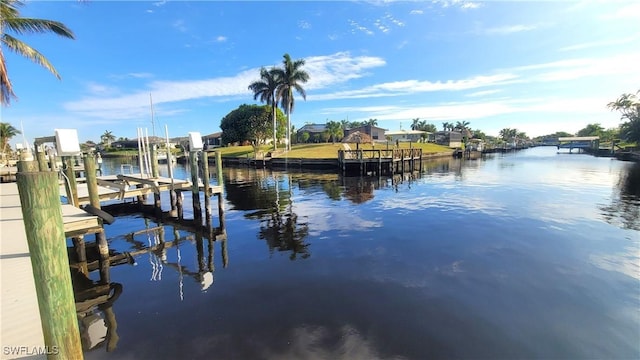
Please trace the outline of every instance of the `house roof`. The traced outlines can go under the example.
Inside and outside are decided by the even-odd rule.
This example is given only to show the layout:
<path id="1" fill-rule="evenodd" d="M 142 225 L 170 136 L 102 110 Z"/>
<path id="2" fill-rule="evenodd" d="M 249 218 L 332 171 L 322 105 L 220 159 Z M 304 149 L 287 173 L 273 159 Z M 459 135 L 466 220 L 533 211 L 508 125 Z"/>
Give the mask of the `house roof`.
<path id="1" fill-rule="evenodd" d="M 214 132 L 216 133 L 212 133 L 207 135 L 201 136 L 204 138 L 218 138 L 222 136 L 222 132 Z"/>
<path id="2" fill-rule="evenodd" d="M 409 130 L 401 129 L 403 130 L 386 131 L 385 134 L 390 136 L 397 135 L 420 134 L 429 134 L 430 132 L 423 131 L 417 130 Z"/>
<path id="3" fill-rule="evenodd" d="M 302 132 L 319 133 L 324 132 L 326 129 L 326 124 L 307 124 L 298 130 L 298 132 Z"/>

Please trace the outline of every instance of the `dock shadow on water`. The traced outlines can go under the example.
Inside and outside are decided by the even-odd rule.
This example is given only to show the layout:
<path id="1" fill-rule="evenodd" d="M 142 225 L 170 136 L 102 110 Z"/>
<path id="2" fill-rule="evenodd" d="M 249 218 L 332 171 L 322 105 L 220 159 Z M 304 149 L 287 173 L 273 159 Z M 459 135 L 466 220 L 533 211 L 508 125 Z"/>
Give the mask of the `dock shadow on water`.
<path id="1" fill-rule="evenodd" d="M 511 154 L 499 154 L 476 160 L 446 159 L 423 164 L 422 171 L 393 177 L 344 177 L 336 173 L 224 167 L 226 238 L 222 239 L 138 214 L 120 214 L 114 224 L 105 226 L 113 259 L 110 271 L 111 284 L 101 286 L 94 270 L 88 278 L 75 279 L 77 305 L 87 359 L 412 359 L 441 358 L 639 358 L 640 292 L 638 209 L 639 205 L 637 165 L 583 155 L 559 156 L 552 148 L 535 148 Z M 176 165 L 176 174 L 187 179 L 186 169 Z"/>

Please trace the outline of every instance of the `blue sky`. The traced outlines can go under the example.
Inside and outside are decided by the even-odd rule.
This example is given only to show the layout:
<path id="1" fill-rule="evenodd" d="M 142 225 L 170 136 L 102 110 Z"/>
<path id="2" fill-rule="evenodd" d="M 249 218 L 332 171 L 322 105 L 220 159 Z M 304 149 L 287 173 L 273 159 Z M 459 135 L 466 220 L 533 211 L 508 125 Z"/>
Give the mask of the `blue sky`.
<path id="1" fill-rule="evenodd" d="M 430 121 L 441 130 L 443 122 L 470 121 L 470 127 L 496 136 L 503 127 L 516 128 L 533 137 L 558 131 L 575 132 L 590 123 L 599 123 L 606 128 L 619 126 L 619 114 L 609 111 L 605 105 L 622 94 L 640 90 L 640 1 L 550 1 L 540 2 L 412 1 L 231 2 L 205 1 L 27 1 L 21 16 L 60 20 L 76 33 L 75 41 L 49 35 L 31 35 L 19 37 L 44 54 L 64 78 L 60 81 L 39 66 L 3 49 L 18 100 L 2 110 L 2 121 L 24 129 L 28 142 L 35 137 L 52 135 L 56 128 L 77 128 L 80 141 L 97 140 L 107 129 L 117 137 L 136 138 L 137 128 L 145 128 L 152 134 L 150 95 L 153 100 L 157 135 L 162 135 L 166 123 L 171 137 L 184 136 L 192 130 L 207 134 L 219 131 L 220 120 L 239 105 L 256 103 L 247 86 L 258 78 L 260 66 L 280 65 L 284 53 L 306 61 L 305 69 L 310 75 L 306 101 L 297 96 L 291 123 L 300 129 L 305 123 L 323 123 L 329 120 L 378 120 L 378 125 L 389 130 L 408 129 L 413 118 Z"/>

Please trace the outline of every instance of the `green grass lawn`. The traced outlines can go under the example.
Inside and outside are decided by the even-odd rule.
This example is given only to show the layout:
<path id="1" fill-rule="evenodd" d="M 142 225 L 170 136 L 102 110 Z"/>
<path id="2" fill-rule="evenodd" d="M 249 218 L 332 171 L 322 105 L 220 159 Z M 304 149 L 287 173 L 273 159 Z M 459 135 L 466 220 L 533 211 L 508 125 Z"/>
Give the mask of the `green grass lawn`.
<path id="1" fill-rule="evenodd" d="M 312 144 L 294 144 L 291 151 L 285 153 L 281 148 L 272 156 L 281 158 L 285 157 L 292 158 L 319 159 L 332 158 L 337 160 L 338 150 L 344 149 L 343 143 L 314 143 Z M 238 146 L 222 147 L 207 151 L 210 158 L 215 157 L 215 151 L 221 151 L 222 157 L 231 157 L 254 158 L 254 152 L 252 146 L 248 145 L 246 146 Z M 411 143 L 412 148 L 421 148 L 424 154 L 446 152 L 452 152 L 451 148 L 431 143 Z M 364 150 L 379 149 L 387 149 L 387 144 L 377 144 L 373 147 L 370 143 L 364 144 L 360 144 L 359 147 L 354 143 L 348 144 L 352 150 L 359 148 Z M 112 150 L 107 153 L 112 156 L 138 156 L 138 150 Z M 262 146 L 261 149 L 265 154 L 271 151 L 271 146 Z M 409 148 L 409 143 L 400 142 L 400 148 Z M 395 144 L 389 143 L 389 149 L 393 148 Z M 179 155 L 179 151 L 171 152 Z"/>
<path id="2" fill-rule="evenodd" d="M 291 151 L 286 153 L 279 149 L 278 153 L 273 156 L 275 157 L 304 158 L 311 159 L 334 158 L 337 159 L 338 150 L 344 149 L 342 143 L 317 143 L 313 144 L 294 144 Z M 230 147 L 224 147 L 216 149 L 221 151 L 223 157 L 247 157 L 252 158 L 254 154 L 252 146 L 232 146 Z M 429 153 L 452 152 L 451 148 L 431 143 L 411 143 L 412 148 L 421 148 L 424 153 Z M 386 149 L 386 144 L 377 144 L 373 146 L 370 143 L 358 145 L 360 149 Z M 265 146 L 260 148 L 265 154 L 271 150 L 270 146 Z M 409 143 L 400 143 L 400 148 L 409 148 Z M 357 148 L 356 143 L 348 144 L 353 151 Z M 389 149 L 393 148 L 394 144 L 389 143 Z"/>

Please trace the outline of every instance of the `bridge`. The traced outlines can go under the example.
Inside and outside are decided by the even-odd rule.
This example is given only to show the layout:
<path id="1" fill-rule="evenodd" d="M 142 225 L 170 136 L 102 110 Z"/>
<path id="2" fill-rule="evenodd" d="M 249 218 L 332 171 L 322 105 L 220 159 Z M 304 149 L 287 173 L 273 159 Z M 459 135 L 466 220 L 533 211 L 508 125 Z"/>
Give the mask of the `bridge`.
<path id="1" fill-rule="evenodd" d="M 557 149 L 569 149 L 569 153 L 571 153 L 573 149 L 578 149 L 578 151 L 591 152 L 599 150 L 599 136 L 584 136 L 582 137 L 562 137 L 558 138 L 558 142 Z"/>

